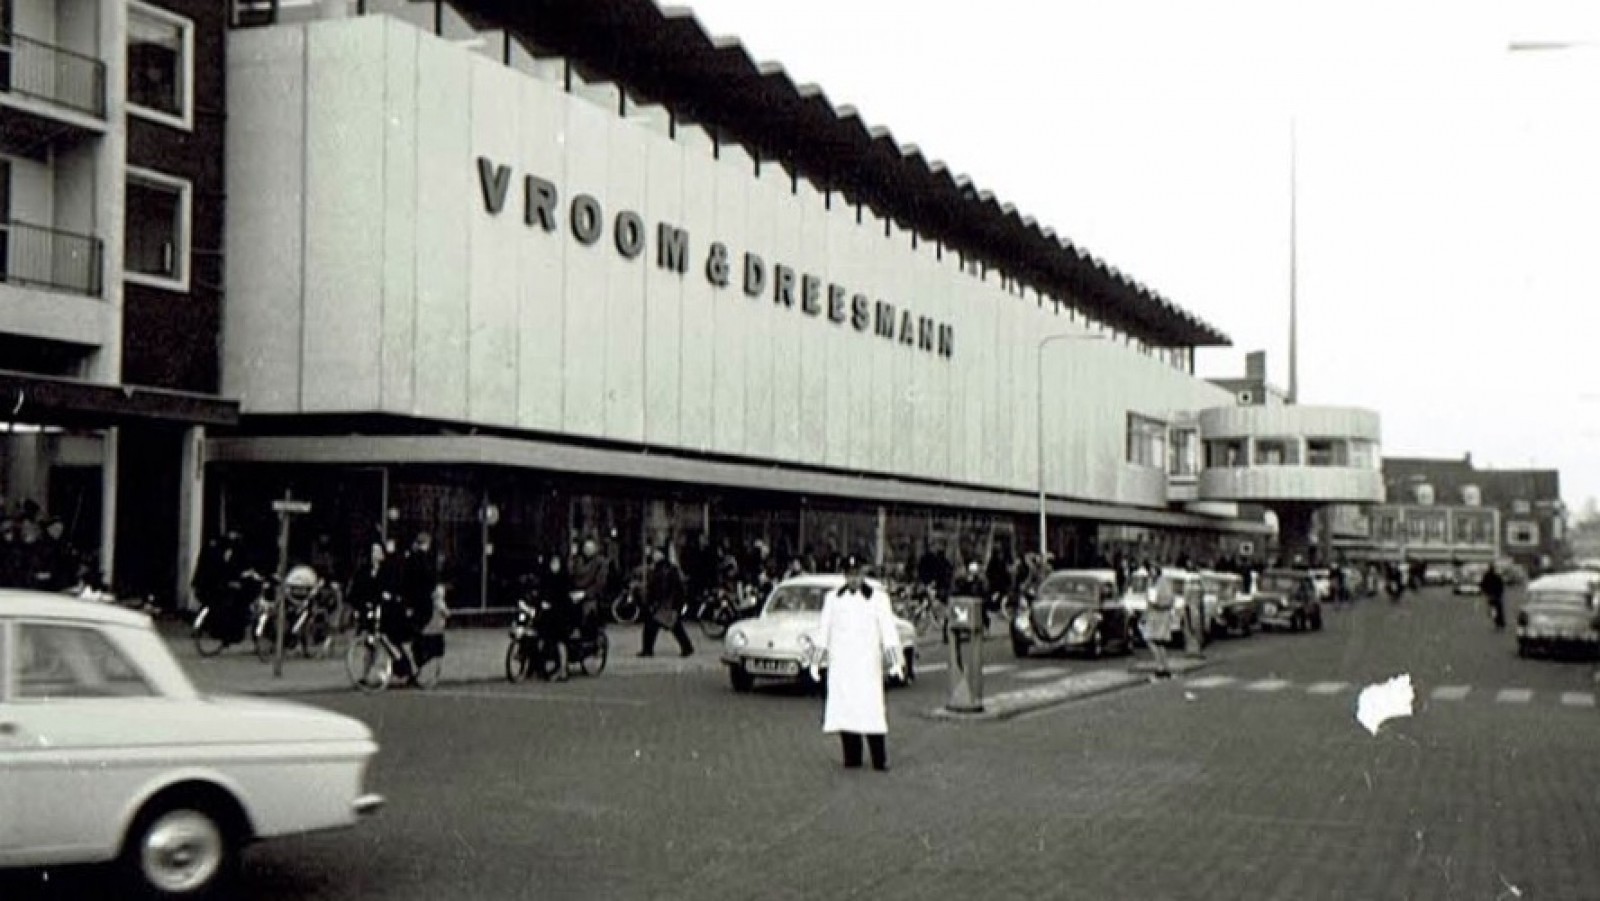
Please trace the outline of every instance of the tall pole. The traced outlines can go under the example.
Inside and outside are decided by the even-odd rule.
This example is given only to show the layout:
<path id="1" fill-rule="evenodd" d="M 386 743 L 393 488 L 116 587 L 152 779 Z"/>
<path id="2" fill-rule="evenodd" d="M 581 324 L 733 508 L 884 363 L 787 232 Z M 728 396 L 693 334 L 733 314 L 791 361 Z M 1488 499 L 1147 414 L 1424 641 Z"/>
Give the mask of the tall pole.
<path id="1" fill-rule="evenodd" d="M 1296 119 L 1292 114 L 1290 125 L 1290 160 L 1289 173 L 1290 179 L 1289 242 L 1289 374 L 1288 403 L 1295 404 L 1298 397 L 1297 334 L 1297 146 Z"/>

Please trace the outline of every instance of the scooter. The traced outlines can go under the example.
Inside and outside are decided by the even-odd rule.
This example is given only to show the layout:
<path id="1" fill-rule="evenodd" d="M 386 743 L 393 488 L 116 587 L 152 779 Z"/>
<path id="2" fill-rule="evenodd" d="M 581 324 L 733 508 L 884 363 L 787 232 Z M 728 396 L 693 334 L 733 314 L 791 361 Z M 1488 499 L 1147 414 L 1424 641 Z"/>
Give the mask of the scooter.
<path id="1" fill-rule="evenodd" d="M 505 659 L 505 674 L 508 681 L 515 683 L 523 681 L 531 675 L 546 681 L 564 681 L 575 662 L 584 674 L 599 675 L 605 667 L 609 654 L 609 640 L 603 628 L 595 624 L 591 635 L 579 624 L 567 624 L 566 619 L 547 598 L 531 596 L 517 602 L 517 613 L 510 629 Z M 573 609 L 581 609 L 584 592 L 570 594 Z"/>

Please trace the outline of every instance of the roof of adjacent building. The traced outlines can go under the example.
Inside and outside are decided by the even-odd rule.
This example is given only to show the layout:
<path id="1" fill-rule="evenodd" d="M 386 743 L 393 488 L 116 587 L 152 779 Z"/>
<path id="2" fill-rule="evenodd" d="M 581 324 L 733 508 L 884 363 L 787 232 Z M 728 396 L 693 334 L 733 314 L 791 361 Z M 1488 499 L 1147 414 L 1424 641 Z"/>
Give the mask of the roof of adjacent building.
<path id="1" fill-rule="evenodd" d="M 1560 497 L 1559 471 L 1554 469 L 1479 469 L 1474 466 L 1470 454 L 1460 458 L 1428 458 L 1384 457 L 1383 474 L 1391 499 L 1399 497 L 1396 493 L 1413 484 L 1425 483 L 1432 486 L 1437 494 L 1459 497 L 1460 488 L 1470 485 L 1478 486 L 1484 504 L 1497 506 L 1516 500 L 1558 502 Z"/>
<path id="2" fill-rule="evenodd" d="M 449 0 L 478 27 L 506 29 L 536 54 L 565 57 L 586 77 L 614 81 L 632 95 L 663 106 L 681 120 L 705 127 L 719 140 L 742 144 L 757 160 L 776 161 L 824 191 L 836 192 L 928 237 L 997 268 L 1047 296 L 1065 299 L 1099 319 L 1161 347 L 1228 346 L 1232 341 L 1222 332 L 1000 199 L 910 144 L 901 144 L 887 128 L 867 124 L 853 107 L 835 104 L 816 85 L 795 83 L 780 64 L 755 61 L 737 39 L 710 35 L 686 7 L 660 7 L 652 0 Z"/>

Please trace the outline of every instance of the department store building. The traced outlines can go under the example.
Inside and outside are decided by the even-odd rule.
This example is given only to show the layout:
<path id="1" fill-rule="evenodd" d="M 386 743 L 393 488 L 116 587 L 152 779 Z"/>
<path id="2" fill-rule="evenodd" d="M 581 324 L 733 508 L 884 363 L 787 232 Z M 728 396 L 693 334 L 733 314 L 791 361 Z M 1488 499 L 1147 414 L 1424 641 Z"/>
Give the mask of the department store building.
<path id="1" fill-rule="evenodd" d="M 402 544 L 429 530 L 455 565 L 457 606 L 503 606 L 511 579 L 581 537 L 599 536 L 623 562 L 638 562 L 646 544 L 706 540 L 741 547 L 761 538 L 778 554 L 860 552 L 892 568 L 939 540 L 960 560 L 1035 550 L 1042 479 L 1051 553 L 1078 565 L 1124 553 L 1169 559 L 1260 552 L 1267 530 L 1237 508 L 1279 492 L 1353 502 L 1382 500 L 1374 414 L 1320 407 L 1314 435 L 1301 434 L 1297 408 L 1231 412 L 1212 461 L 1202 412 L 1238 406 L 1232 393 L 1194 375 L 1197 350 L 1228 344 L 1227 336 L 823 94 L 703 30 L 690 14 L 638 0 L 581 3 L 365 2 L 240 4 L 227 60 L 226 308 L 221 337 L 222 396 L 239 403 L 239 424 L 207 432 L 204 523 L 260 537 L 276 531 L 272 502 L 289 494 L 313 505 L 293 526 L 297 556 L 317 541 L 344 563 L 380 532 Z M 1263 442 L 1339 442 L 1340 453 L 1273 461 L 1291 480 L 1250 475 L 1256 418 Z"/>

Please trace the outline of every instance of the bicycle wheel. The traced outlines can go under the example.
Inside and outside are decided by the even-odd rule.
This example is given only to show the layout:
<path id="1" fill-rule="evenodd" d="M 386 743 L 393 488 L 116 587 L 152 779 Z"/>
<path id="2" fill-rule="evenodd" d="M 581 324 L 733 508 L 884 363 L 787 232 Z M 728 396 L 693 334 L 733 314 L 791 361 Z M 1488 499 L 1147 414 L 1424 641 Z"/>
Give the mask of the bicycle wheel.
<path id="1" fill-rule="evenodd" d="M 275 620 L 271 614 L 260 614 L 256 619 L 251 630 L 254 643 L 254 649 L 258 659 L 264 662 L 271 662 L 275 653 Z"/>
<path id="2" fill-rule="evenodd" d="M 512 683 L 517 683 L 526 679 L 531 673 L 533 669 L 533 663 L 529 655 L 524 651 L 522 642 L 514 639 L 508 643 L 505 658 L 505 674 L 508 681 Z"/>
<path id="3" fill-rule="evenodd" d="M 442 656 L 436 656 L 427 660 L 419 669 L 415 682 L 418 687 L 425 689 L 430 689 L 437 686 L 442 677 Z"/>
<path id="4" fill-rule="evenodd" d="M 198 653 L 204 657 L 216 656 L 225 648 L 227 643 L 217 636 L 213 630 L 207 628 L 206 621 L 213 614 L 208 608 L 202 611 L 197 617 L 192 629 L 192 636 Z"/>
<path id="5" fill-rule="evenodd" d="M 309 659 L 319 659 L 328 655 L 332 641 L 332 628 L 326 613 L 319 610 L 311 613 L 303 627 L 299 639 L 299 648 L 303 656 Z"/>
<path id="6" fill-rule="evenodd" d="M 732 612 L 723 606 L 710 612 L 700 620 L 701 629 L 706 637 L 713 640 L 720 640 L 725 634 L 732 620 Z"/>
<path id="7" fill-rule="evenodd" d="M 615 622 L 625 624 L 632 624 L 638 621 L 640 614 L 640 607 L 632 592 L 628 591 L 619 595 L 613 602 L 611 608 L 612 617 Z"/>
<path id="8" fill-rule="evenodd" d="M 380 691 L 387 687 L 392 675 L 392 662 L 387 652 L 375 638 L 366 636 L 350 645 L 345 656 L 347 674 L 353 686 L 364 692 L 370 693 Z"/>
<path id="9" fill-rule="evenodd" d="M 580 667 L 586 675 L 597 676 L 603 672 L 607 663 L 609 655 L 609 639 L 605 632 L 601 632 L 594 643 L 589 649 L 589 654 L 579 661 Z"/>

